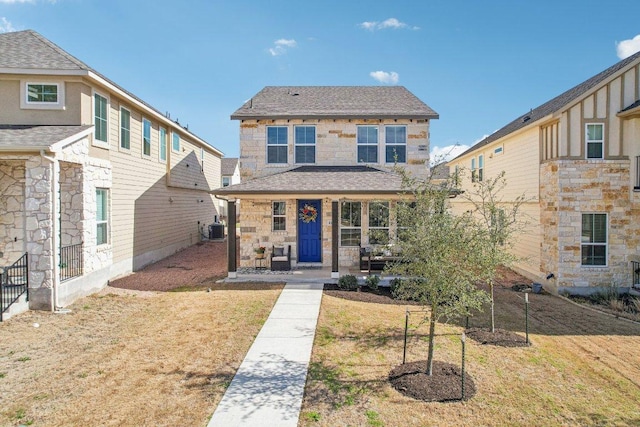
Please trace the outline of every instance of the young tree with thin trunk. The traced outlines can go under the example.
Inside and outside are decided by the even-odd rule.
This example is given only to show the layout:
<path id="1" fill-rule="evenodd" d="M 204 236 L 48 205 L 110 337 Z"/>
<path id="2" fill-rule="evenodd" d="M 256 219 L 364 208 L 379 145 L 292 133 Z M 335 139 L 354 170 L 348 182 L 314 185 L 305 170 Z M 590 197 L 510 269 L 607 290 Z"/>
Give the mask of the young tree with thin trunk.
<path id="1" fill-rule="evenodd" d="M 445 318 L 453 318 L 468 315 L 474 310 L 480 310 L 488 300 L 487 293 L 477 288 L 475 284 L 486 276 L 484 259 L 490 251 L 491 243 L 481 223 L 471 214 L 454 215 L 447 206 L 453 190 L 451 184 L 439 185 L 413 179 L 402 170 L 397 170 L 402 176 L 407 190 L 403 195 L 404 201 L 397 204 L 396 213 L 398 228 L 397 232 L 401 261 L 390 266 L 386 271 L 404 278 L 396 291 L 401 298 L 414 300 L 429 308 L 430 333 L 428 347 L 427 374 L 432 375 L 436 323 Z"/>

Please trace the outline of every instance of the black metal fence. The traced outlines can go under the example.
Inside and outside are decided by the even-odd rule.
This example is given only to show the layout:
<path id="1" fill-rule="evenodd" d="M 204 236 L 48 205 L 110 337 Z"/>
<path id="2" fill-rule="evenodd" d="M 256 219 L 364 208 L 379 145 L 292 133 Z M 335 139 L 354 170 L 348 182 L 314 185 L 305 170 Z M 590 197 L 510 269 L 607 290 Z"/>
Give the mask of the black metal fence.
<path id="1" fill-rule="evenodd" d="M 61 248 L 60 253 L 60 280 L 63 281 L 71 279 L 83 275 L 82 243 L 71 245 Z"/>
<path id="2" fill-rule="evenodd" d="M 1 269 L 0 278 L 0 321 L 3 321 L 3 313 L 21 296 L 26 293 L 28 298 L 28 254 L 25 253 L 22 257 L 9 267 L 5 267 Z"/>
<path id="3" fill-rule="evenodd" d="M 640 285 L 640 262 L 634 261 L 631 262 L 632 267 L 633 281 L 632 286 Z"/>

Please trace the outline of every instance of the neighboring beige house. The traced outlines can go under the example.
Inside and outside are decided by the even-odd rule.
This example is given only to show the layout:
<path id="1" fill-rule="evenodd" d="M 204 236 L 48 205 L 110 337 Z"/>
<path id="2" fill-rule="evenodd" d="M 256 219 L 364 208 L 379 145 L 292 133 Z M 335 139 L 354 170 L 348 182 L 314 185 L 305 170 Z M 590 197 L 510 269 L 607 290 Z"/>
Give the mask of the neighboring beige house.
<path id="1" fill-rule="evenodd" d="M 461 189 L 470 189 L 472 179 L 483 180 L 505 171 L 508 185 L 504 195 L 505 206 L 523 193 L 531 200 L 522 207 L 530 226 L 523 235 L 517 237 L 515 252 L 529 260 L 519 263 L 516 268 L 553 291 L 586 294 L 610 285 L 626 288 L 639 283 L 638 274 L 640 255 L 640 52 L 622 61 L 511 122 L 448 163 L 452 171 L 467 171 Z M 451 201 L 457 210 L 468 210 L 461 197 Z"/>
<path id="2" fill-rule="evenodd" d="M 222 187 L 226 187 L 240 183 L 240 179 L 239 158 L 224 158 L 222 158 L 221 167 L 221 171 Z M 219 208 L 220 216 L 220 220 L 226 224 L 228 219 L 227 217 L 228 211 L 227 203 L 221 199 Z M 239 211 L 239 206 L 236 206 L 236 210 Z"/>
<path id="3" fill-rule="evenodd" d="M 417 177 L 426 177 L 429 173 L 429 122 L 439 115 L 405 88 L 397 87 L 266 87 L 243 105 L 230 118 L 240 121 L 240 165 L 241 183 L 222 188 L 215 193 L 230 200 L 229 243 L 233 246 L 235 225 L 230 217 L 237 201 L 242 200 L 240 236 L 240 267 L 254 266 L 254 249 L 260 246 L 287 245 L 291 247 L 291 264 L 298 265 L 332 267 L 332 277 L 338 277 L 340 267 L 356 266 L 359 259 L 359 246 L 394 242 L 397 227 L 391 213 L 401 190 L 401 179 L 391 171 L 396 162 Z M 235 274 L 235 260 L 230 257 L 229 273 L 232 278 Z M 231 246 L 229 254 L 236 253 Z"/>
<path id="4" fill-rule="evenodd" d="M 51 310 L 68 305 L 77 298 L 100 289 L 111 279 L 127 274 L 199 241 L 207 225 L 214 222 L 218 203 L 209 191 L 220 186 L 222 153 L 183 127 L 35 32 L 31 30 L 0 34 L 0 266 L 8 267 L 24 254 L 28 254 L 29 308 Z"/>

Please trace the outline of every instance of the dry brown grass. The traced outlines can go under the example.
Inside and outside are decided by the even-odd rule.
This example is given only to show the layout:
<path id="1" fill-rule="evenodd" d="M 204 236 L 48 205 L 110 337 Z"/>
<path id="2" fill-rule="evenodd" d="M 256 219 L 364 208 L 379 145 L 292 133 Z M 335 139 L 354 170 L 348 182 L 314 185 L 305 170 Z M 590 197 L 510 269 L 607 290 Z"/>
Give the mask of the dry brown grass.
<path id="1" fill-rule="evenodd" d="M 530 331 L 531 347 L 509 348 L 481 345 L 467 339 L 467 370 L 474 379 L 478 394 L 468 402 L 426 403 L 403 396 L 390 386 L 387 379 L 390 369 L 401 363 L 405 307 L 350 301 L 324 295 L 300 422 L 300 426 L 519 426 L 541 426 L 640 425 L 640 326 L 584 309 L 549 295 L 530 295 Z M 496 294 L 498 326 L 524 335 L 522 295 L 502 287 Z M 436 360 L 459 364 L 461 356 L 460 335 L 463 329 L 460 323 L 437 325 Z M 417 316 L 413 316 L 408 361 L 426 359 L 428 327 L 416 323 Z M 472 326 L 487 325 L 488 320 L 486 314 L 472 320 Z"/>
<path id="2" fill-rule="evenodd" d="M 282 286 L 267 285 L 237 286 L 235 290 L 214 285 L 213 291 L 151 293 L 109 288 L 97 295 L 81 299 L 71 307 L 72 313 L 62 315 L 43 312 L 29 312 L 0 324 L 0 425 L 93 426 L 147 425 L 152 426 L 200 426 L 205 425 L 274 304 Z"/>

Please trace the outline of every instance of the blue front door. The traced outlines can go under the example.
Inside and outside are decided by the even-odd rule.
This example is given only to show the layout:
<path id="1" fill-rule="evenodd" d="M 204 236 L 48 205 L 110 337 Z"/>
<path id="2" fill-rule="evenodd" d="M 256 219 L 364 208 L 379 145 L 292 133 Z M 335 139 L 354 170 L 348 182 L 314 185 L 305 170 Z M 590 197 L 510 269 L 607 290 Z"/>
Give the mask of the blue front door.
<path id="1" fill-rule="evenodd" d="M 298 203 L 298 262 L 321 262 L 322 235 L 321 220 L 321 200 L 299 200 Z"/>

